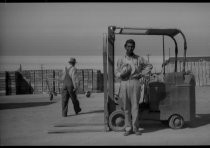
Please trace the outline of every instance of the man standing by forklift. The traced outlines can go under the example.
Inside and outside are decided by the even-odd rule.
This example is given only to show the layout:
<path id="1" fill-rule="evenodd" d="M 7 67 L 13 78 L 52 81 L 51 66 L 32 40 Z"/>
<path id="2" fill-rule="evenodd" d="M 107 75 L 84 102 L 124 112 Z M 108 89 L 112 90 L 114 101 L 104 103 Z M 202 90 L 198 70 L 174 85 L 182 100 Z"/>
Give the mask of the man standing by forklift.
<path id="1" fill-rule="evenodd" d="M 135 48 L 135 41 L 132 39 L 128 39 L 130 40 L 127 40 L 124 46 L 126 51 L 126 54 L 122 57 L 118 59 L 117 63 L 117 67 L 115 75 L 121 80 L 119 96 L 123 101 L 123 105 L 125 116 L 125 131 L 124 136 L 127 136 L 133 133 L 133 132 L 137 135 L 141 135 L 141 132 L 138 130 L 139 126 L 139 101 L 141 93 L 141 85 L 140 78 L 152 71 L 153 66 L 149 63 L 144 58 L 137 55 L 133 52 Z"/>
<path id="2" fill-rule="evenodd" d="M 77 92 L 76 92 L 78 88 L 78 79 L 76 74 L 76 70 L 77 70 L 75 66 L 76 62 L 76 59 L 74 58 L 70 58 L 69 63 L 69 67 L 65 67 L 65 70 L 63 72 L 62 79 L 63 83 L 61 95 L 62 97 L 62 115 L 63 117 L 67 117 L 68 107 L 69 96 L 71 98 L 74 108 L 75 113 L 77 114 L 82 111 L 81 110 L 79 102 L 77 98 Z"/>

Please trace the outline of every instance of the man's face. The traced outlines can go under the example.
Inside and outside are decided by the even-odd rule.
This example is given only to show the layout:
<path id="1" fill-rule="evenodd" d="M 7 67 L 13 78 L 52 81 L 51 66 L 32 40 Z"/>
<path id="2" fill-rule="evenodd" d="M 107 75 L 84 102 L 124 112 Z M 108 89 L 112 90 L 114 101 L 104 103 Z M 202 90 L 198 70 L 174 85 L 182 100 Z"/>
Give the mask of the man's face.
<path id="1" fill-rule="evenodd" d="M 75 66 L 76 63 L 69 63 L 70 65 Z"/>
<path id="2" fill-rule="evenodd" d="M 135 47 L 136 46 L 132 43 L 127 43 L 125 47 L 126 51 L 127 56 L 128 55 L 132 55 Z"/>

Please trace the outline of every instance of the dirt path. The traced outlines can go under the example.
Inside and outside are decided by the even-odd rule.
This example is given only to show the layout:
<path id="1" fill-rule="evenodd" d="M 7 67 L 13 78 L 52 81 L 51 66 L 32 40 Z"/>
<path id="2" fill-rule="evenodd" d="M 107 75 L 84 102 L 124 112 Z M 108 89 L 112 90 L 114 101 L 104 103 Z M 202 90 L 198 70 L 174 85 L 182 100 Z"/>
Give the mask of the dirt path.
<path id="1" fill-rule="evenodd" d="M 69 115 L 65 118 L 61 117 L 61 103 L 60 96 L 55 97 L 50 103 L 48 95 L 21 95 L 0 97 L 0 146 L 13 145 L 91 145 L 210 145 L 210 98 L 209 100 L 210 92 L 210 87 L 201 87 L 196 89 L 196 121 L 192 124 L 180 130 L 174 130 L 164 126 L 159 122 L 143 121 L 141 124 L 143 134 L 140 136 L 133 135 L 126 137 L 124 137 L 122 132 L 104 132 L 104 124 L 103 126 L 104 118 L 103 109 L 104 105 L 103 100 L 103 93 L 92 94 L 91 98 L 87 98 L 83 95 L 78 95 L 82 110 L 81 114 L 76 116 L 72 109 L 72 102 L 69 103 Z"/>

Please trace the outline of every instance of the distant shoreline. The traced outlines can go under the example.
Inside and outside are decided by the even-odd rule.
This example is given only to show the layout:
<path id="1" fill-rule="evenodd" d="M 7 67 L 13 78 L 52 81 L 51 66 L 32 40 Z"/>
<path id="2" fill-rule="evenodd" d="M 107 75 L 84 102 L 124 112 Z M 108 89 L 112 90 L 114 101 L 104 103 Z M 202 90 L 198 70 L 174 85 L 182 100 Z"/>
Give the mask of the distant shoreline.
<path id="1" fill-rule="evenodd" d="M 20 65 L 23 70 L 31 70 L 50 69 L 62 69 L 66 66 L 68 65 L 68 61 L 70 57 L 74 57 L 76 58 L 78 63 L 76 65 L 78 69 L 97 69 L 102 71 L 103 73 L 103 56 L 83 56 L 74 55 L 70 56 L 0 56 L 0 71 L 14 71 L 19 69 Z M 153 65 L 153 70 L 158 71 L 160 71 L 163 58 L 162 56 L 150 56 L 150 61 Z M 148 58 L 144 56 L 142 56 L 146 59 Z M 166 61 L 168 58 L 168 56 L 166 56 Z M 117 59 L 120 56 L 116 56 Z"/>

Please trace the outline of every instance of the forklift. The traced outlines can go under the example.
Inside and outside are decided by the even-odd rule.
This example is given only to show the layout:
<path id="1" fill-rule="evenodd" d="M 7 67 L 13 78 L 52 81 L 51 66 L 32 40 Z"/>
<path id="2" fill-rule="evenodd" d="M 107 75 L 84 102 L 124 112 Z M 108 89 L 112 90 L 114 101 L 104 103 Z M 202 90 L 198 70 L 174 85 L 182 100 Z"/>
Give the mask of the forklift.
<path id="1" fill-rule="evenodd" d="M 144 86 L 143 101 L 139 105 L 139 120 L 153 120 L 160 121 L 168 126 L 173 129 L 181 129 L 186 122 L 192 122 L 195 118 L 195 76 L 191 73 L 185 71 L 186 58 L 187 44 L 185 36 L 181 30 L 177 29 L 170 28 L 165 29 L 155 28 L 146 28 L 126 27 L 108 26 L 108 33 L 103 33 L 103 60 L 104 82 L 104 119 L 105 131 L 121 131 L 125 130 L 124 115 L 122 98 L 119 98 L 118 94 L 115 93 L 115 89 L 117 82 L 114 74 L 115 68 L 114 69 L 115 57 L 115 39 L 116 35 L 142 35 L 163 36 L 161 37 L 167 36 L 171 38 L 174 43 L 175 51 L 175 56 L 174 67 L 173 72 L 166 72 L 165 69 L 167 62 L 165 61 L 164 40 L 163 43 L 163 48 L 162 81 L 152 79 L 152 74 L 149 74 L 149 76 L 144 77 Z M 174 36 L 181 35 L 184 41 L 183 54 L 184 58 L 182 70 L 178 71 L 177 67 L 178 47 L 176 37 Z"/>

